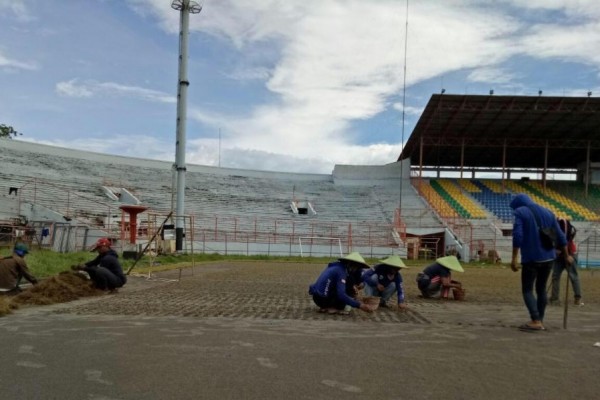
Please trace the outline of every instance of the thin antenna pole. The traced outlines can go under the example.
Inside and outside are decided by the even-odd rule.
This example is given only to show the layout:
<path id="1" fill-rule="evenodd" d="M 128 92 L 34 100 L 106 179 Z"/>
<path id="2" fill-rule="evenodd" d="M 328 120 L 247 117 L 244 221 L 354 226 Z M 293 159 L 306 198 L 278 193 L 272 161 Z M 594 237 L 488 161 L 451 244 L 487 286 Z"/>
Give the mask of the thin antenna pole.
<path id="1" fill-rule="evenodd" d="M 408 31 L 408 14 L 409 0 L 406 0 L 406 15 L 405 32 L 404 55 L 403 78 L 403 89 L 402 112 L 402 117 L 401 140 L 401 145 L 402 151 L 404 146 L 405 124 L 406 93 L 407 60 L 407 53 Z M 402 203 L 403 181 L 403 167 L 404 161 L 400 159 L 400 184 L 399 207 L 399 216 L 401 216 L 402 210 Z"/>
<path id="2" fill-rule="evenodd" d="M 218 162 L 218 166 L 221 167 L 221 130 L 219 127 L 219 150 L 218 154 L 219 154 Z"/>

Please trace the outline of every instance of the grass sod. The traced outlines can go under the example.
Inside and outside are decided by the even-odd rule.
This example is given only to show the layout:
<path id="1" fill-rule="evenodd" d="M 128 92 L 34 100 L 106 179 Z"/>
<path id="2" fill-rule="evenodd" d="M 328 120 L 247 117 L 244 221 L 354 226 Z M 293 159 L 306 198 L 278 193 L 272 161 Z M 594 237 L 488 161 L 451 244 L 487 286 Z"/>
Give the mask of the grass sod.
<path id="1" fill-rule="evenodd" d="M 58 253 L 42 249 L 33 249 L 26 257 L 27 264 L 32 274 L 40 280 L 39 284 L 26 290 L 17 296 L 0 296 L 0 316 L 10 313 L 12 309 L 27 305 L 45 305 L 75 300 L 82 297 L 99 295 L 103 293 L 90 287 L 89 281 L 83 280 L 71 271 L 71 266 L 89 261 L 95 257 L 95 253 L 88 252 L 66 253 Z M 183 254 L 179 255 L 163 255 L 152 257 L 146 255 L 140 259 L 131 272 L 143 274 L 150 272 L 157 272 L 189 268 L 194 265 L 199 266 L 210 263 L 231 261 L 246 262 L 255 269 L 258 261 L 266 264 L 287 263 L 297 263 L 319 265 L 324 268 L 328 263 L 336 259 L 336 257 L 327 257 L 311 258 L 295 256 L 265 256 L 261 255 L 253 256 L 209 254 Z M 413 271 L 420 270 L 434 260 L 407 260 L 406 263 Z M 486 268 L 494 265 L 493 264 L 478 263 L 464 263 L 465 268 Z M 135 261 L 130 259 L 121 259 L 123 268 L 126 272 Z M 380 260 L 366 258 L 367 263 L 374 266 Z M 9 249 L 4 249 L 0 253 L 2 257 L 10 254 Z"/>

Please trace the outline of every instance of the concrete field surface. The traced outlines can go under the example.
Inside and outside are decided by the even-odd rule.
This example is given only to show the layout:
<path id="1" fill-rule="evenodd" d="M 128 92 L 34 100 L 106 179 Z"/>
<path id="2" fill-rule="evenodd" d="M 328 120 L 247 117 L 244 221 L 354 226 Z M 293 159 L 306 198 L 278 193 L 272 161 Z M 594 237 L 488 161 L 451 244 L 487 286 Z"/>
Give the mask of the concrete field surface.
<path id="1" fill-rule="evenodd" d="M 179 271 L 156 273 L 150 278 L 130 275 L 128 284 L 117 293 L 51 306 L 22 308 L 0 319 L 3 367 L 0 371 L 2 399 L 285 399 L 532 399 L 597 398 L 600 388 L 596 370 L 600 357 L 600 309 L 600 274 L 580 270 L 585 306 L 573 307 L 571 287 L 566 331 L 563 327 L 564 306 L 548 306 L 546 314 L 546 332 L 520 332 L 517 327 L 529 319 L 520 295 L 520 275 L 505 267 L 467 268 L 464 274 L 453 274 L 453 278 L 462 281 L 467 291 L 465 302 L 419 299 L 414 279 L 419 267 L 402 271 L 410 310 L 380 309 L 373 314 L 355 310 L 348 316 L 319 314 L 306 290 L 325 266 L 318 264 L 218 261 L 182 271 L 181 281 L 168 281 L 179 276 Z M 564 302 L 565 277 L 563 273 L 560 301 Z"/>

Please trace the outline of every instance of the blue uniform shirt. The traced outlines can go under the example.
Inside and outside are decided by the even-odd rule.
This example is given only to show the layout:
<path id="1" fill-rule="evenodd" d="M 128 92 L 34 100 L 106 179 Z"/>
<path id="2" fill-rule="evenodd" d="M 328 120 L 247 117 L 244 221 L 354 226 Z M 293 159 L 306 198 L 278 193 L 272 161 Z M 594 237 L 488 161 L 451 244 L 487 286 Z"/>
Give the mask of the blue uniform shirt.
<path id="1" fill-rule="evenodd" d="M 380 264 L 371 269 L 366 271 L 363 275 L 363 282 L 375 288 L 376 284 L 372 279 L 372 275 L 377 275 L 377 283 L 378 283 L 385 287 L 389 286 L 390 283 L 394 282 L 396 286 L 398 300 L 398 304 L 404 303 L 404 299 L 403 280 L 400 271 L 385 264 Z M 393 275 L 392 279 L 387 275 Z"/>
<path id="2" fill-rule="evenodd" d="M 360 308 L 360 303 L 346 294 L 346 284 L 348 277 L 348 272 L 346 267 L 340 260 L 329 263 L 327 267 L 318 278 L 316 282 L 309 287 L 309 294 L 313 295 L 316 294 L 322 297 L 329 297 L 332 289 L 336 291 L 336 295 L 339 300 L 352 307 L 356 308 Z"/>

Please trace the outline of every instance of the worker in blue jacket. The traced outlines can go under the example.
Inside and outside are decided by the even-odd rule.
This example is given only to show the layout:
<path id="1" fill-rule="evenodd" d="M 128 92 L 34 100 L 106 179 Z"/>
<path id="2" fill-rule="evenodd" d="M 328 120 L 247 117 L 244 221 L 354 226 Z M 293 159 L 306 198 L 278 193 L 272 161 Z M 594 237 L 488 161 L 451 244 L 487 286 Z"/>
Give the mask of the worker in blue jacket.
<path id="1" fill-rule="evenodd" d="M 320 312 L 332 314 L 344 313 L 344 309 L 347 305 L 353 308 L 357 308 L 369 312 L 373 311 L 370 306 L 359 301 L 349 295 L 348 293 L 355 293 L 355 288 L 347 286 L 352 286 L 357 283 L 352 279 L 348 279 L 358 273 L 360 269 L 369 268 L 369 266 L 358 252 L 353 252 L 330 263 L 320 275 L 315 283 L 309 286 L 309 293 L 318 307 Z"/>
<path id="2" fill-rule="evenodd" d="M 451 291 L 463 291 L 462 283 L 452 279 L 452 271 L 459 272 L 464 272 L 463 268 L 456 256 L 451 255 L 438 258 L 434 263 L 429 265 L 421 272 L 417 274 L 416 280 L 418 288 L 421 292 L 422 298 L 431 298 L 448 299 Z"/>
<path id="3" fill-rule="evenodd" d="M 397 293 L 398 310 L 406 309 L 406 307 L 403 284 L 403 280 L 400 271 L 403 268 L 408 268 L 399 256 L 394 255 L 382 260 L 372 269 L 370 269 L 363 274 L 364 290 L 365 296 L 372 296 L 381 297 L 379 307 L 388 307 L 387 303 L 394 293 Z"/>
<path id="4" fill-rule="evenodd" d="M 87 272 L 97 289 L 108 291 L 112 293 L 116 293 L 117 289 L 125 285 L 127 279 L 123 272 L 122 267 L 118 259 L 118 255 L 111 247 L 111 241 L 107 238 L 99 238 L 91 251 L 98 251 L 98 257 L 84 264 L 72 266 L 72 270 L 79 270 Z"/>
<path id="5" fill-rule="evenodd" d="M 522 295 L 530 316 L 531 320 L 518 328 L 525 331 L 538 331 L 545 330 L 543 323 L 547 301 L 546 285 L 556 256 L 556 249 L 560 250 L 561 256 L 567 265 L 572 265 L 574 261 L 568 251 L 566 237 L 560 227 L 554 214 L 549 210 L 535 203 L 528 195 L 520 193 L 516 195 L 509 205 L 514 211 L 514 215 L 511 268 L 515 273 L 519 270 L 517 258 L 520 252 L 522 269 L 521 276 Z M 544 246 L 541 236 L 541 229 L 553 229 L 556 243 L 549 246 Z M 534 296 L 534 286 L 536 294 Z"/>

